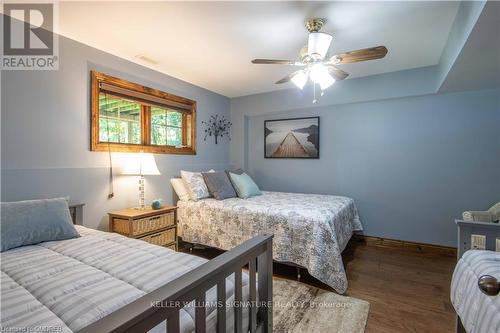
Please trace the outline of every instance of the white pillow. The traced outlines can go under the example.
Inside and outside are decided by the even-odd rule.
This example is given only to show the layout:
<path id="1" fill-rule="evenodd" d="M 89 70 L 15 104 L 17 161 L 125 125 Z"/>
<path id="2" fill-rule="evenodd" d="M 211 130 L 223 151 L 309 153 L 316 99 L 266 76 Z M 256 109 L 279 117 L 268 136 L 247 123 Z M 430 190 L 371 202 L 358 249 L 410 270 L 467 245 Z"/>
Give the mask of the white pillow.
<path id="1" fill-rule="evenodd" d="M 190 200 L 190 196 L 188 188 L 186 184 L 182 178 L 171 178 L 170 181 L 176 193 L 180 200 L 184 201 L 188 201 Z"/>
<path id="2" fill-rule="evenodd" d="M 198 200 L 210 197 L 210 195 L 201 172 L 192 172 L 181 170 L 181 176 L 187 186 L 191 200 L 198 201 Z M 214 170 L 210 170 L 209 172 L 214 172 Z"/>

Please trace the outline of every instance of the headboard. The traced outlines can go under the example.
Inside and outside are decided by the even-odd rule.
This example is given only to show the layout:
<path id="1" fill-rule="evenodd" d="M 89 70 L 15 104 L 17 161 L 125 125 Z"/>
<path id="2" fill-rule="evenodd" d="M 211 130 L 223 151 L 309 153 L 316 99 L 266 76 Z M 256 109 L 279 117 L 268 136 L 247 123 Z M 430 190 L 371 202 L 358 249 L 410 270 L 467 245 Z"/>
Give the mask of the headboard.
<path id="1" fill-rule="evenodd" d="M 172 190 L 172 203 L 175 205 L 177 205 L 177 203 L 179 200 L 179 198 L 177 194 L 172 185 L 171 184 Z M 179 179 L 182 177 L 178 176 L 174 176 L 174 177 L 171 178 L 173 179 Z"/>
<path id="2" fill-rule="evenodd" d="M 471 236 L 474 235 L 485 236 L 485 249 L 488 250 L 495 251 L 497 246 L 496 243 L 500 241 L 500 223 L 484 222 L 470 221 L 456 220 L 455 222 L 458 228 L 458 234 L 457 255 L 459 260 L 464 252 L 472 248 Z"/>
<path id="3" fill-rule="evenodd" d="M 83 225 L 83 207 L 86 205 L 82 203 L 77 203 L 79 204 L 70 204 L 69 207 L 70 212 L 72 220 L 73 220 L 73 224 L 79 225 Z"/>

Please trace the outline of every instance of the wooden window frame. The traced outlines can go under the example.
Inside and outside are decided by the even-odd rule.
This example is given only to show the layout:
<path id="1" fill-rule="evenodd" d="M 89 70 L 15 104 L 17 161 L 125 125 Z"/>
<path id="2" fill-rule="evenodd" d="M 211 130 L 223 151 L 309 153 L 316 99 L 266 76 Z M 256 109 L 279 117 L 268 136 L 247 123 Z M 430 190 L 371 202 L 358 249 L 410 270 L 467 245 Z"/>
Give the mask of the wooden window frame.
<path id="1" fill-rule="evenodd" d="M 90 143 L 91 151 L 134 152 L 156 153 L 163 154 L 173 154 L 196 155 L 196 101 L 144 86 L 95 71 L 91 71 L 91 99 L 90 103 L 91 107 L 91 138 Z M 141 105 L 141 144 L 137 144 L 106 142 L 101 142 L 99 136 L 99 96 L 102 84 L 122 89 L 141 94 L 144 98 L 138 101 Z M 190 146 L 186 147 L 164 146 L 151 144 L 151 113 L 149 112 L 151 105 L 178 110 L 180 105 L 182 108 L 183 121 L 182 132 L 182 138 L 183 144 L 187 143 L 189 134 L 187 128 L 191 128 Z M 151 99 L 151 104 L 147 104 L 148 95 Z M 191 122 L 187 122 L 188 116 L 191 116 Z M 138 100 L 130 96 L 130 100 Z"/>

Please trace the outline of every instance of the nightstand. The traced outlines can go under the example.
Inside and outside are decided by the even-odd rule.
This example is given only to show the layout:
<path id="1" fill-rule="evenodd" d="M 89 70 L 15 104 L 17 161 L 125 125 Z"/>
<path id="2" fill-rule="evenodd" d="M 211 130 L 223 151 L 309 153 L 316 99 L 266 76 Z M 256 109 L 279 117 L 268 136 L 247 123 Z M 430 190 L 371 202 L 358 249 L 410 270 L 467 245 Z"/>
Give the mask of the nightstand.
<path id="1" fill-rule="evenodd" d="M 129 237 L 143 240 L 153 244 L 167 247 L 174 250 L 178 250 L 177 231 L 177 227 L 176 206 L 165 206 L 156 210 L 149 208 L 142 210 L 133 208 L 116 211 L 108 213 L 109 217 L 109 230 Z"/>

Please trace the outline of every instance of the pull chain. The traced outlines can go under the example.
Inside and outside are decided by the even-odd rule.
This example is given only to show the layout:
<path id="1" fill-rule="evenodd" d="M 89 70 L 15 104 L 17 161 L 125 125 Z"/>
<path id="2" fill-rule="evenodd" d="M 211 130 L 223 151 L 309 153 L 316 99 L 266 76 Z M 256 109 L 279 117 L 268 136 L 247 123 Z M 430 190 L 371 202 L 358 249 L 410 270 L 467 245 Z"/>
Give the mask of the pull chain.
<path id="1" fill-rule="evenodd" d="M 111 150 L 110 141 L 109 116 L 109 111 L 108 96 L 106 92 L 104 94 L 104 101 L 106 112 L 105 110 L 106 118 L 106 124 L 107 146 L 108 150 L 109 166 L 109 186 L 108 199 L 112 199 L 114 196 L 114 190 L 113 167 Z"/>

